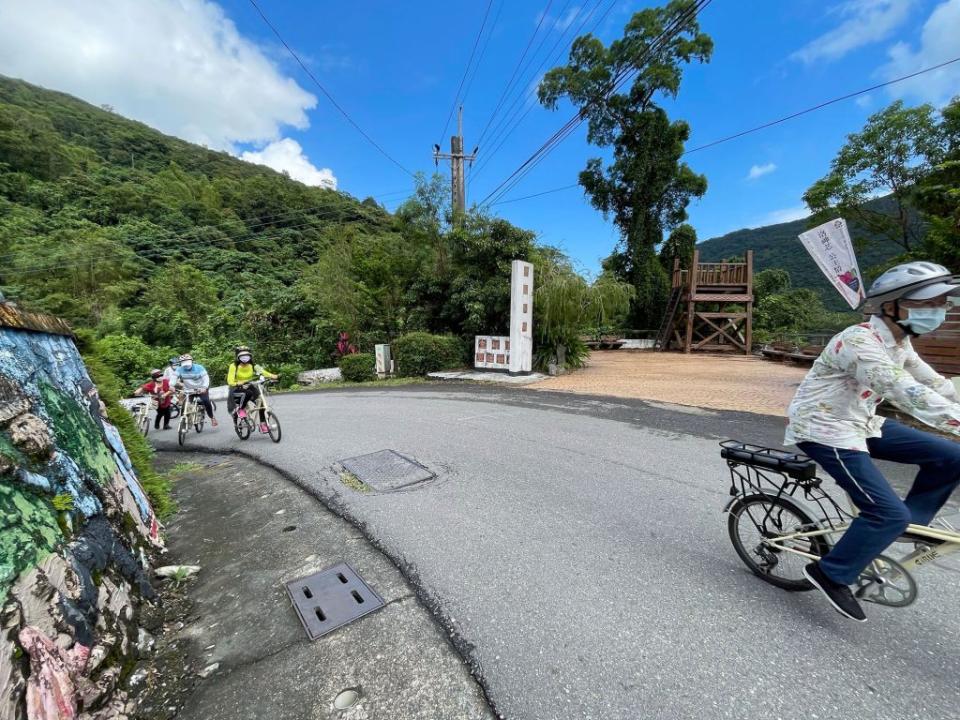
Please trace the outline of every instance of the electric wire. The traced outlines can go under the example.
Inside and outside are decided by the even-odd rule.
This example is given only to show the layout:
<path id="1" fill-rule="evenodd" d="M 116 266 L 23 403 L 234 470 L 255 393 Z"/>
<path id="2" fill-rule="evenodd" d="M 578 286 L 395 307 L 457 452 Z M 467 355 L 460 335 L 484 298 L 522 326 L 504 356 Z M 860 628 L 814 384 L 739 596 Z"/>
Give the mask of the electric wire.
<path id="1" fill-rule="evenodd" d="M 544 21 L 547 17 L 553 0 L 548 0 L 547 4 L 532 35 L 514 69 L 512 74 L 491 115 L 484 126 L 477 140 L 477 146 L 482 142 L 490 125 L 500 108 L 512 83 L 524 60 Z"/>
<path id="2" fill-rule="evenodd" d="M 488 205 L 501 198 L 514 187 L 544 158 L 586 120 L 585 110 L 609 96 L 639 72 L 635 68 L 643 65 L 650 53 L 660 49 L 660 45 L 678 31 L 687 20 L 695 16 L 710 4 L 711 0 L 700 0 L 691 4 L 667 25 L 656 38 L 649 43 L 640 61 L 632 64 L 630 68 L 620 72 L 611 80 L 608 88 L 582 108 L 503 181 L 492 190 L 478 205 Z"/>
<path id="3" fill-rule="evenodd" d="M 494 0 L 488 0 L 486 8 L 479 31 L 476 37 L 466 66 L 457 89 L 451 108 L 439 137 L 442 143 L 451 119 L 460 99 L 460 94 L 470 70 L 474 57 L 485 27 Z"/>
<path id="4" fill-rule="evenodd" d="M 363 137 L 387 159 L 411 177 L 415 177 L 414 173 L 409 170 L 391 155 L 367 133 L 363 129 L 345 110 L 318 80 L 278 31 L 261 9 L 255 0 L 248 0 L 266 24 L 304 72 L 320 90 L 330 102 Z"/>

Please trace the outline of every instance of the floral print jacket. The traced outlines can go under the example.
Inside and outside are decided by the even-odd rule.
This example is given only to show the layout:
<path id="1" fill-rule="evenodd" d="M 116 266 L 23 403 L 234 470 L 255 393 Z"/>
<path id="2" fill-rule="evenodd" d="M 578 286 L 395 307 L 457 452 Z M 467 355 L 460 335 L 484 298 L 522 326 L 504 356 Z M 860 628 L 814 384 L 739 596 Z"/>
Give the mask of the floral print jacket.
<path id="1" fill-rule="evenodd" d="M 872 316 L 868 322 L 847 328 L 832 339 L 801 384 L 789 408 L 785 444 L 810 441 L 833 447 L 868 452 L 866 438 L 880 437 L 883 418 L 876 415 L 876 408 L 884 399 L 931 427 L 960 436 L 960 398 L 953 383 L 941 376 L 918 356 L 908 337 L 898 343 L 880 316 Z"/>

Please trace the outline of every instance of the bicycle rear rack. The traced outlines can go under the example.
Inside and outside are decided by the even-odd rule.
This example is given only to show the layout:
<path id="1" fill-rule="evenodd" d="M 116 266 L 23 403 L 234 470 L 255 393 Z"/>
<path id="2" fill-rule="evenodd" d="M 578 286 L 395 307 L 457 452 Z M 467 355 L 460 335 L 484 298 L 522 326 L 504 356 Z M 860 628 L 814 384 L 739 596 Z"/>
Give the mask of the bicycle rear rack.
<path id="1" fill-rule="evenodd" d="M 769 467 L 766 458 L 761 459 L 762 465 L 752 464 L 749 455 L 723 453 L 730 473 L 730 495 L 734 497 L 760 493 L 780 497 L 786 496 L 795 500 L 799 497 L 818 507 L 821 517 L 816 520 L 827 524 L 832 529 L 849 523 L 853 516 L 839 505 L 834 499 L 821 488 L 822 480 L 814 475 L 810 477 L 803 473 L 792 477 L 782 470 Z M 799 461 L 805 457 L 784 452 L 737 443 L 736 445 L 750 448 L 751 452 L 765 451 L 768 456 L 788 458 L 791 464 Z M 726 441 L 720 445 L 729 450 L 733 441 Z"/>

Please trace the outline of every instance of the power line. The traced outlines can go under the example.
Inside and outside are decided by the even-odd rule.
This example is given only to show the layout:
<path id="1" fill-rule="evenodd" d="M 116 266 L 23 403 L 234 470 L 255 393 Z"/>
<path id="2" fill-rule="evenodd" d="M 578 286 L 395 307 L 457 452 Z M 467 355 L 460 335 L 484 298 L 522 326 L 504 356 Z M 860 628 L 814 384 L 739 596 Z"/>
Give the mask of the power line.
<path id="1" fill-rule="evenodd" d="M 960 61 L 960 56 L 939 64 L 860 90 L 826 101 L 786 116 L 685 151 L 683 155 L 706 149 L 782 123 L 842 101 L 850 99 L 896 83 L 901 82 L 944 67 Z M 534 194 L 495 202 L 490 205 L 504 204 L 528 199 L 577 187 L 578 183 L 551 189 Z"/>
<path id="2" fill-rule="evenodd" d="M 486 8 L 480 28 L 474 43 L 466 66 L 462 77 L 459 84 L 449 113 L 442 131 L 439 136 L 440 142 L 442 142 L 451 119 L 460 98 L 460 93 L 463 87 L 467 77 L 481 37 L 483 33 L 490 10 L 492 6 L 493 0 L 488 0 Z"/>
<path id="3" fill-rule="evenodd" d="M 361 128 L 317 79 L 300 58 L 297 54 L 283 38 L 261 9 L 255 0 L 248 0 L 277 38 L 306 74 L 327 98 L 330 102 L 359 133 L 386 158 L 404 172 L 412 177 L 416 176 L 392 156 Z"/>
<path id="4" fill-rule="evenodd" d="M 256 228 L 275 224 L 289 218 L 322 210 L 330 210 L 329 205 L 317 205 L 295 209 L 281 213 L 262 215 L 256 217 L 257 222 L 253 222 L 238 216 L 236 219 L 244 224 L 244 232 L 237 234 L 224 234 L 219 240 L 241 239 Z M 189 240 L 205 232 L 222 230 L 219 225 L 203 225 L 182 233 L 164 230 L 148 238 L 151 242 L 164 242 Z M 369 196 L 376 200 L 406 193 L 411 194 L 415 193 L 415 189 L 411 189 L 391 191 Z M 0 255 L 0 263 L 21 253 L 12 252 Z M 288 226 L 280 229 L 292 229 L 309 226 L 312 222 L 307 222 Z M 313 217 L 331 217 L 341 211 L 315 214 Z"/>
<path id="5" fill-rule="evenodd" d="M 220 243 L 229 242 L 235 245 L 260 240 L 281 239 L 284 232 L 312 226 L 315 221 L 344 215 L 342 209 L 328 209 L 327 212 L 317 213 L 305 222 L 277 228 L 270 234 L 265 233 L 249 236 L 248 231 L 239 235 L 218 237 L 215 242 L 205 242 L 206 247 L 225 249 Z M 182 248 L 168 245 L 139 251 L 122 242 L 107 239 L 105 243 L 121 250 L 128 250 L 138 258 L 149 260 L 161 259 L 180 249 L 190 249 L 189 243 Z M 42 265 L 29 265 L 24 268 L 16 270 L 16 275 L 31 274 L 81 265 L 93 261 L 104 261 L 111 258 L 113 254 L 92 255 L 79 262 L 65 265 L 57 263 Z M 166 243 L 189 241 L 195 244 L 199 239 L 190 237 L 191 233 L 150 239 Z M 264 222 L 259 225 L 269 225 L 273 222 Z M 9 253 L 10 258 L 20 253 Z M 397 194 L 394 192 L 375 197 Z"/>
<path id="6" fill-rule="evenodd" d="M 521 93 L 514 100 L 503 119 L 495 127 L 489 145 L 496 145 L 490 153 L 482 153 L 484 159 L 474 173 L 478 176 L 494 156 L 502 147 L 536 105 L 536 103 L 529 104 L 517 120 L 508 128 L 512 120 L 521 112 L 522 106 L 517 107 L 517 103 L 525 96 Z M 597 0 L 596 5 L 584 16 L 576 30 L 573 38 L 565 47 L 570 48 L 586 24 L 599 8 L 604 0 Z M 607 9 L 588 32 L 592 34 L 617 3 L 620 0 L 611 0 Z M 547 53 L 548 58 L 563 40 L 566 30 Z M 553 55 L 550 64 L 555 64 L 565 48 L 561 48 L 559 52 Z M 546 63 L 546 57 L 534 72 L 533 76 L 537 75 Z M 526 95 L 528 99 L 535 94 L 535 90 L 531 89 Z"/>
<path id="7" fill-rule="evenodd" d="M 498 112 L 521 66 L 526 55 L 529 50 L 549 12 L 553 0 L 548 0 L 547 4 L 534 31 L 514 69 L 508 82 L 495 107 L 493 112 L 485 125 L 478 138 L 477 145 L 481 143 L 491 123 Z"/>
<path id="8" fill-rule="evenodd" d="M 574 188 L 579 187 L 579 183 L 572 184 L 528 195 L 495 202 L 489 205 L 499 205 L 522 201 Z"/>
<path id="9" fill-rule="evenodd" d="M 522 90 L 513 100 L 501 119 L 495 125 L 488 145 L 496 147 L 489 153 L 484 153 L 485 160 L 477 170 L 477 175 L 487 165 L 489 161 L 503 145 L 507 137 L 519 126 L 520 122 L 516 123 L 504 134 L 510 124 L 523 109 L 523 105 L 517 106 L 522 100 L 535 96 L 535 88 L 531 88 L 526 91 Z M 551 64 L 555 64 L 560 55 L 565 51 L 563 47 L 555 55 L 554 52 L 563 41 L 568 30 L 575 26 L 573 22 L 562 32 L 541 62 L 530 77 L 532 81 L 552 56 Z M 598 0 L 589 12 L 583 13 L 579 25 L 574 32 L 574 36 L 566 46 L 571 47 L 581 31 L 600 6 L 604 0 Z M 526 118 L 534 105 L 529 103 L 521 118 Z M 606 15 L 619 0 L 611 0 Z M 592 27 L 590 32 L 596 29 L 599 22 Z M 526 84 L 529 85 L 529 79 Z"/>
<path id="10" fill-rule="evenodd" d="M 589 103 L 574 116 L 504 181 L 481 201 L 481 205 L 491 198 L 498 200 L 519 183 L 529 172 L 586 120 L 585 112 L 590 106 L 611 95 L 640 72 L 632 66 L 614 76 L 610 83 L 610 87 Z M 679 30 L 683 23 L 706 7 L 712 0 L 699 0 L 692 4 L 665 27 L 657 37 L 648 44 L 642 59 L 644 61 L 661 43 Z"/>
<path id="11" fill-rule="evenodd" d="M 897 83 L 934 71 L 960 61 L 960 56 L 936 65 L 854 92 L 826 101 L 786 116 L 691 149 L 683 154 L 688 154 L 712 147 L 785 122 L 845 100 Z"/>
<path id="12" fill-rule="evenodd" d="M 491 39 L 495 31 L 506 0 L 501 0 L 492 24 L 480 53 L 477 63 L 474 67 L 474 70 L 464 90 L 463 97 L 464 103 L 478 74 L 479 70 L 484 58 Z"/>
<path id="13" fill-rule="evenodd" d="M 591 106 L 610 96 L 629 80 L 636 76 L 638 70 L 633 67 L 621 72 L 611 80 L 610 87 L 580 110 L 545 142 L 537 150 L 481 201 L 480 205 L 488 204 L 489 199 L 498 200 L 521 181 L 527 173 L 586 120 L 586 110 Z M 697 0 L 668 24 L 654 40 L 649 43 L 643 56 L 637 66 L 641 65 L 655 49 L 660 50 L 659 45 L 681 29 L 683 23 L 703 10 L 713 0 Z"/>

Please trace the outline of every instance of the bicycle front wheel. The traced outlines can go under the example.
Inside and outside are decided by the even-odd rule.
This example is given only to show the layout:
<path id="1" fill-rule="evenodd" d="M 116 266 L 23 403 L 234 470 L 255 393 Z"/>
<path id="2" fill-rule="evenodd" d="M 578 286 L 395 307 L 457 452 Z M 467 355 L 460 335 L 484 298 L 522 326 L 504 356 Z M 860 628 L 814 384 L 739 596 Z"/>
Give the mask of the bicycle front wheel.
<path id="1" fill-rule="evenodd" d="M 189 426 L 186 421 L 186 417 L 181 417 L 180 421 L 178 425 L 178 444 L 182 446 L 184 445 Z"/>
<path id="2" fill-rule="evenodd" d="M 140 418 L 139 423 L 139 429 L 141 434 L 145 437 L 148 435 L 149 429 L 149 418 L 146 414 L 142 414 Z"/>
<path id="3" fill-rule="evenodd" d="M 241 440 L 246 440 L 250 437 L 251 431 L 251 427 L 249 421 L 244 417 L 239 417 L 235 416 L 234 421 L 234 428 L 237 435 Z"/>
<path id="4" fill-rule="evenodd" d="M 276 443 L 280 442 L 282 434 L 281 427 L 279 421 L 271 411 L 266 411 L 266 419 L 269 435 L 272 441 Z"/>
<path id="5" fill-rule="evenodd" d="M 812 559 L 782 548 L 768 546 L 764 541 L 793 533 L 815 530 L 817 526 L 804 509 L 787 498 L 759 493 L 740 498 L 731 507 L 728 518 L 728 528 L 731 541 L 741 560 L 760 578 L 778 587 L 792 591 L 803 591 L 814 589 L 803 573 L 803 569 Z M 820 558 L 828 552 L 829 546 L 823 535 L 785 541 L 782 545 Z"/>

